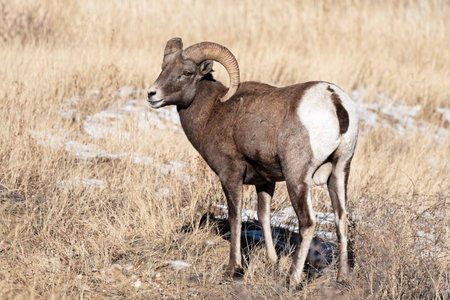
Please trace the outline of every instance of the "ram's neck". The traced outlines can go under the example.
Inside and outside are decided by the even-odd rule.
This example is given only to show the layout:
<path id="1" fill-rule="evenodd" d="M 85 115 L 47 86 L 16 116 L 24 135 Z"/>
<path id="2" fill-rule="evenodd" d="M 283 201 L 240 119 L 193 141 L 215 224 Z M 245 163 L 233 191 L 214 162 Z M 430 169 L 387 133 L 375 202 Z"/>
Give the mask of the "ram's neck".
<path id="1" fill-rule="evenodd" d="M 179 113 L 181 124 L 185 133 L 189 140 L 196 149 L 198 151 L 202 154 L 201 141 L 202 138 L 207 126 L 208 121 L 213 113 L 216 105 L 220 105 L 217 99 L 219 95 L 223 94 L 226 89 L 220 82 L 205 80 L 199 83 L 199 86 L 195 97 L 191 104 L 186 108 L 177 107 Z"/>

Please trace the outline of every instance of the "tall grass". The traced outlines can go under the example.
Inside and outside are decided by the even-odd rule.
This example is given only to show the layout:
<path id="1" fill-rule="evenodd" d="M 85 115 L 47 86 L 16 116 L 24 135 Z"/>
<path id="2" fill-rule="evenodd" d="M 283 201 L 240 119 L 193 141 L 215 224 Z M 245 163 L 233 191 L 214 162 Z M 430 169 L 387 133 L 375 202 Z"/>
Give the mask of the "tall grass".
<path id="1" fill-rule="evenodd" d="M 0 298 L 100 298 L 104 297 L 145 298 L 285 298 L 291 296 L 306 298 L 434 299 L 449 297 L 449 254 L 448 210 L 450 187 L 449 135 L 437 143 L 432 132 L 416 130 L 401 135 L 386 128 L 367 130 L 361 135 L 353 162 L 349 188 L 349 210 L 361 218 L 351 229 L 355 258 L 354 277 L 349 287 L 335 286 L 334 271 L 306 284 L 302 291 L 287 291 L 281 284 L 289 266 L 289 257 L 282 257 L 278 268 L 269 267 L 263 251 L 256 250 L 243 280 L 224 285 L 221 276 L 228 257 L 228 243 L 214 235 L 213 228 L 197 229 L 190 233 L 182 233 L 178 230 L 186 223 L 196 223 L 203 208 L 210 203 L 225 203 L 219 184 L 180 131 L 153 129 L 147 136 L 138 130 L 129 140 L 119 135 L 91 141 L 83 131 L 82 120 L 110 105 L 121 86 L 147 89 L 159 73 L 165 41 L 175 36 L 181 36 L 186 46 L 205 40 L 215 41 L 227 46 L 238 59 L 243 80 L 254 80 L 285 85 L 310 80 L 323 80 L 336 83 L 346 90 L 365 89 L 368 95 L 365 101 L 376 103 L 381 93 L 396 103 L 421 106 L 417 119 L 448 129 L 450 125 L 435 108 L 449 108 L 450 56 L 450 5 L 448 1 L 266 1 L 230 1 L 218 3 L 209 1 L 0 1 Z M 36 138 L 36 131 L 42 136 L 57 135 L 68 140 L 78 137 L 111 153 L 141 153 L 162 161 L 185 161 L 185 173 L 198 179 L 194 182 L 184 182 L 154 166 L 134 164 L 130 159 L 96 159 L 81 161 L 62 147 L 53 147 L 43 138 Z M 72 118 L 61 118 L 61 105 L 70 97 L 81 97 L 75 105 Z M 87 178 L 101 179 L 106 185 L 94 188 L 77 184 L 60 186 L 63 180 L 75 182 Z M 181 271 L 172 270 L 165 261 L 182 258 L 193 266 Z M 315 207 L 331 210 L 326 194 L 315 193 Z M 278 188 L 273 208 L 288 205 L 284 188 Z M 246 192 L 245 207 L 254 207 L 250 187 Z M 225 72 L 216 64 L 218 78 L 227 82 Z M 124 120 L 124 126 L 133 132 L 133 124 Z M 89 96 L 93 89 L 99 92 L 96 97 Z M 170 193 L 163 192 L 162 187 L 170 187 Z M 145 94 L 137 97 L 144 102 Z"/>

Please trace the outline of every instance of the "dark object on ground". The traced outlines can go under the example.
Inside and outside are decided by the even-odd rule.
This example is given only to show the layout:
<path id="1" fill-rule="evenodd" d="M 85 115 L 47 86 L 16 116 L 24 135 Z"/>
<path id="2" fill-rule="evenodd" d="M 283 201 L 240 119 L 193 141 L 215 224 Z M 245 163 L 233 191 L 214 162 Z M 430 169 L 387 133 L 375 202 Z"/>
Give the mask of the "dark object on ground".
<path id="1" fill-rule="evenodd" d="M 309 250 L 304 270 L 309 277 L 318 277 L 337 260 L 339 252 L 337 245 L 331 241 L 326 241 L 318 237 L 314 237 Z M 257 220 L 250 220 L 242 223 L 241 238 L 241 244 L 243 259 L 248 265 L 250 261 L 252 251 L 258 247 L 264 247 L 264 239 L 262 229 Z M 298 242 L 298 234 L 281 227 L 272 226 L 272 234 L 277 254 L 292 255 Z M 201 218 L 198 226 L 203 227 L 208 223 L 216 228 L 218 235 L 227 240 L 230 240 L 230 227 L 228 219 L 214 216 L 212 213 L 206 213 Z M 188 232 L 192 231 L 192 223 L 181 227 L 181 232 Z M 353 258 L 350 252 L 350 258 Z"/>

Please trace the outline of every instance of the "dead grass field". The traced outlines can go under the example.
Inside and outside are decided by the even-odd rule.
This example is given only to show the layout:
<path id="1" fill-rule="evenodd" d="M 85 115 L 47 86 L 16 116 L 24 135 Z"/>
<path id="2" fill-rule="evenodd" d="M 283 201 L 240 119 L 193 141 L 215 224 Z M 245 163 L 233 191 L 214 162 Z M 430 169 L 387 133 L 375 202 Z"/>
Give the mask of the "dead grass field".
<path id="1" fill-rule="evenodd" d="M 170 299 L 369 299 L 446 299 L 450 294 L 449 253 L 450 153 L 450 122 L 440 110 L 450 109 L 450 3 L 446 1 L 255 1 L 19 1 L 1 0 L 0 9 L 0 299 L 86 299 L 117 298 Z M 290 257 L 282 257 L 278 267 L 269 266 L 262 250 L 256 248 L 244 279 L 226 283 L 221 277 L 228 258 L 228 242 L 214 234 L 214 228 L 196 228 L 200 216 L 209 204 L 226 203 L 217 179 L 205 165 L 179 129 L 169 121 L 145 128 L 127 114 L 101 136 L 89 134 L 85 124 L 112 104 L 125 105 L 130 98 L 137 99 L 131 108 L 145 105 L 145 92 L 159 73 L 165 41 L 175 36 L 182 36 L 185 46 L 205 40 L 218 42 L 228 47 L 239 60 L 242 79 L 287 85 L 308 80 L 322 80 L 336 83 L 349 93 L 364 91 L 361 101 L 386 122 L 383 126 L 363 124 L 351 172 L 349 186 L 349 211 L 362 219 L 350 229 L 356 262 L 349 287 L 335 285 L 335 270 L 307 283 L 302 291 L 287 291 L 282 284 L 290 263 Z M 419 106 L 405 123 L 389 115 L 391 105 Z M 326 193 L 315 189 L 313 195 L 315 209 L 322 211 L 332 211 Z M 272 207 L 275 211 L 289 205 L 284 187 L 278 186 Z M 245 208 L 256 209 L 251 187 L 245 191 Z M 166 262 L 179 259 L 192 265 L 177 271 Z M 193 232 L 183 233 L 178 230 L 189 222 L 195 226 Z M 217 78 L 224 80 L 226 75 L 217 63 Z"/>

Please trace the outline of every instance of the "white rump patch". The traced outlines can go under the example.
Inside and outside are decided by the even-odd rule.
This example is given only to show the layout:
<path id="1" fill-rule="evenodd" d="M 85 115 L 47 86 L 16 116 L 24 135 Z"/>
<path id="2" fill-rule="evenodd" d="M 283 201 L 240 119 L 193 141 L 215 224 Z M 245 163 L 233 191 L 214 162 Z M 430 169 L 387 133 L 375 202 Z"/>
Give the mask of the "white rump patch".
<path id="1" fill-rule="evenodd" d="M 330 154 L 337 148 L 340 142 L 339 127 L 339 122 L 336 114 L 334 105 L 330 98 L 330 92 L 325 89 L 331 84 L 325 83 L 319 83 L 308 89 L 300 100 L 300 104 L 297 111 L 300 121 L 306 128 L 308 132 L 311 146 L 316 165 L 320 164 L 327 159 Z"/>

